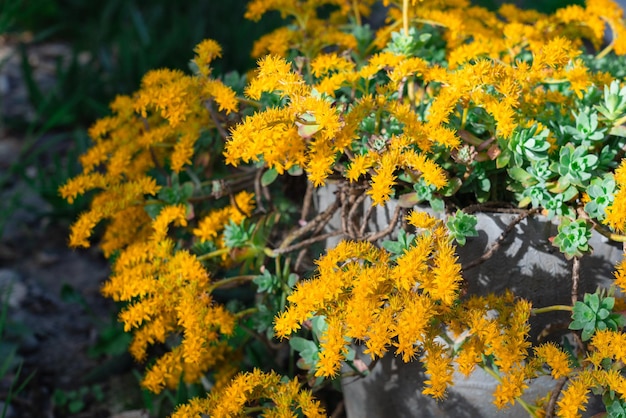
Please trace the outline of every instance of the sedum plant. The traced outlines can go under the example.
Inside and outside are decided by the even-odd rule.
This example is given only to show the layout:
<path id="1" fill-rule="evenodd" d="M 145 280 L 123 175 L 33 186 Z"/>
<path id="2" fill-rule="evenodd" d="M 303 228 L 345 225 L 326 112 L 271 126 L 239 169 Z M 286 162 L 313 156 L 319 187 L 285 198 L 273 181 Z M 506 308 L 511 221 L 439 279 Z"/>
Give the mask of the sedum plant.
<path id="1" fill-rule="evenodd" d="M 623 322 L 616 307 L 625 304 L 619 297 L 590 294 L 570 305 L 535 307 L 510 292 L 481 296 L 467 294 L 455 249 L 478 234 L 473 211 L 503 208 L 520 212 L 522 217 L 542 213 L 560 226 L 552 242 L 573 264 L 573 289 L 577 288 L 579 259 L 591 251 L 588 241 L 592 230 L 623 243 L 626 224 L 626 163 L 622 163 L 626 140 L 626 91 L 619 62 L 626 53 L 626 30 L 621 9 L 609 0 L 588 1 L 585 6 L 572 5 L 549 15 L 505 5 L 494 13 L 463 0 L 386 0 L 387 20 L 375 31 L 365 22 L 374 2 L 369 0 L 251 0 L 245 17 L 257 20 L 268 11 L 280 11 L 287 25 L 259 39 L 253 48 L 259 66 L 248 75 L 214 74 L 211 65 L 223 52 L 211 39 L 197 45 L 189 74 L 165 69 L 147 72 L 136 94 L 118 97 L 111 105 L 111 115 L 96 122 L 89 131 L 94 145 L 81 157 L 83 172 L 59 189 L 69 202 L 84 193 L 92 196 L 91 206 L 72 226 L 69 245 L 86 248 L 96 239 L 113 268 L 102 294 L 124 303 L 119 317 L 133 337 L 129 350 L 137 361 L 149 364 L 141 385 L 154 392 L 203 381 L 210 393 L 179 406 L 174 417 L 250 415 L 323 417 L 330 401 L 322 396 L 332 380 L 347 374 L 366 376 L 370 369 L 353 348 L 358 343 L 373 361 L 389 353 L 424 365 L 428 379 L 422 393 L 444 400 L 454 368 L 467 375 L 480 366 L 499 382 L 493 398 L 500 409 L 518 401 L 531 416 L 576 416 L 584 409 L 590 391 L 603 395 L 607 409 L 618 411 L 625 399 Z M 531 346 L 529 316 L 547 315 L 559 309 L 573 313 L 571 329 L 584 332 L 574 348 L 549 343 Z M 544 375 L 570 381 L 532 405 L 521 398 L 529 380 Z M 390 224 L 376 230 L 369 223 L 375 208 L 395 202 Z M 333 184 L 336 198 L 328 207 L 313 211 L 315 189 Z M 615 287 L 626 292 L 626 263 L 616 265 Z M 341 238 L 335 247 L 323 249 L 328 238 Z M 339 229 L 328 228 L 332 218 L 339 219 Z M 603 43 L 607 26 L 611 33 L 610 43 Z M 161 346 L 160 356 L 149 348 Z"/>

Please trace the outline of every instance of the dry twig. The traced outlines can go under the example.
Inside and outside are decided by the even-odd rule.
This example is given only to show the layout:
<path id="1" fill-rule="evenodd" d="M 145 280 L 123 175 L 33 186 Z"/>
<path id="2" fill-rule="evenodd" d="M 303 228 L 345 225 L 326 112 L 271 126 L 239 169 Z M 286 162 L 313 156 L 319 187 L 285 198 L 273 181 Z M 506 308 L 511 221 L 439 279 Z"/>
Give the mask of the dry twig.
<path id="1" fill-rule="evenodd" d="M 211 118 L 214 123 L 217 130 L 220 135 L 225 140 L 229 140 L 230 136 L 226 130 L 222 125 L 219 119 L 218 114 L 215 110 L 212 105 L 213 101 L 208 99 L 205 103 L 205 107 L 209 112 Z"/>
<path id="2" fill-rule="evenodd" d="M 294 231 L 289 234 L 285 238 L 281 243 L 278 249 L 274 250 L 275 253 L 280 250 L 281 252 L 284 248 L 288 248 L 292 242 L 308 232 L 314 229 L 321 224 L 325 225 L 330 219 L 334 214 L 340 205 L 339 200 L 335 200 L 335 202 L 331 205 L 323 212 L 318 215 L 304 226 Z"/>
<path id="3" fill-rule="evenodd" d="M 496 240 L 484 254 L 461 268 L 466 271 L 479 265 L 483 263 L 491 257 L 499 248 L 504 240 L 511 231 L 521 222 L 529 216 L 538 212 L 540 210 L 536 208 L 524 211 L 523 213 L 513 220 Z"/>
<path id="4" fill-rule="evenodd" d="M 375 233 L 368 234 L 364 239 L 368 241 L 373 242 L 393 232 L 403 210 L 399 205 L 395 208 L 393 217 L 389 225 L 385 229 Z"/>
<path id="5" fill-rule="evenodd" d="M 325 240 L 334 236 L 343 235 L 343 231 L 334 231 L 322 235 L 316 236 L 310 238 L 293 245 L 287 247 L 283 247 L 273 250 L 273 254 L 279 255 L 300 249 L 308 246 L 314 243 Z"/>
<path id="6" fill-rule="evenodd" d="M 567 377 L 561 377 L 558 381 L 551 393 L 550 399 L 545 408 L 545 418 L 550 418 L 554 417 L 555 407 L 556 409 L 556 403 L 561 392 L 564 386 L 567 381 Z"/>

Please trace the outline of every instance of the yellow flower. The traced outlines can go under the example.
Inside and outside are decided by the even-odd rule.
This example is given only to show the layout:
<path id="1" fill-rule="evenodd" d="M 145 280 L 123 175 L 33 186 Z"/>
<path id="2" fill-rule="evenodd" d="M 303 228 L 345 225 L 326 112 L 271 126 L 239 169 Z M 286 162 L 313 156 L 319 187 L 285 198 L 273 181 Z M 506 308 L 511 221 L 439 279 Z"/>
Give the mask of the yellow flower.
<path id="1" fill-rule="evenodd" d="M 260 58 L 266 55 L 270 55 L 282 57 L 286 57 L 292 45 L 296 44 L 299 38 L 298 33 L 286 27 L 281 27 L 263 36 L 254 42 L 251 54 L 250 55 L 254 58 Z"/>
<path id="2" fill-rule="evenodd" d="M 626 230 L 626 160 L 623 159 L 615 173 L 615 178 L 618 189 L 614 196 L 614 201 L 610 206 L 605 209 L 606 217 L 603 222 L 612 228 L 621 232 Z"/>
<path id="3" fill-rule="evenodd" d="M 624 254 L 622 260 L 616 265 L 614 274 L 615 278 L 614 284 L 620 288 L 624 293 L 626 290 L 626 254 Z"/>
<path id="4" fill-rule="evenodd" d="M 432 300 L 428 297 L 423 295 L 418 295 L 409 293 L 405 299 L 404 308 L 397 316 L 394 328 L 398 338 L 398 342 L 393 344 L 397 347 L 395 355 L 402 355 L 403 362 L 410 362 L 417 354 L 418 347 L 416 344 L 423 342 L 425 339 L 426 330 L 431 319 L 436 313 L 436 307 Z"/>
<path id="5" fill-rule="evenodd" d="M 426 212 L 421 211 L 417 210 L 412 210 L 410 214 L 406 218 L 409 223 L 417 228 L 424 229 L 430 229 L 432 228 L 441 221 L 435 218 Z"/>
<path id="6" fill-rule="evenodd" d="M 325 411 L 313 397 L 309 391 L 300 389 L 300 385 L 296 379 L 285 382 L 281 380 L 281 376 L 274 372 L 264 373 L 255 368 L 252 372 L 241 373 L 234 377 L 227 386 L 218 391 L 211 393 L 208 398 L 192 400 L 189 404 L 180 406 L 172 416 L 174 418 L 196 417 L 200 414 L 215 417 L 223 417 L 240 416 L 245 413 L 245 405 L 257 403 L 265 406 L 260 411 L 263 416 L 272 416 L 272 412 L 279 416 L 293 416 L 299 410 L 308 418 L 324 418 Z M 267 406 L 267 400 L 272 401 Z"/>
<path id="7" fill-rule="evenodd" d="M 251 99 L 258 100 L 263 92 L 280 92 L 282 97 L 296 95 L 304 95 L 308 89 L 301 76 L 295 73 L 291 69 L 291 65 L 284 59 L 277 56 L 268 55 L 258 61 L 258 74 L 250 83 L 246 88 L 245 94 Z"/>
<path id="8" fill-rule="evenodd" d="M 588 400 L 589 387 L 588 387 L 581 377 L 576 377 L 571 379 L 569 384 L 563 392 L 561 397 L 557 404 L 558 408 L 557 413 L 559 417 L 568 418 L 580 417 L 578 411 L 587 409 L 585 407 Z"/>
<path id="9" fill-rule="evenodd" d="M 382 357 L 387 351 L 388 346 L 389 346 L 394 335 L 393 328 L 393 324 L 394 320 L 393 315 L 394 313 L 392 309 L 385 308 L 374 314 L 367 331 L 367 339 L 365 343 L 366 347 L 364 353 L 369 355 L 373 358 L 378 357 Z"/>
<path id="10" fill-rule="evenodd" d="M 349 343 L 344 337 L 344 328 L 339 318 L 333 317 L 327 319 L 328 327 L 322 335 L 320 339 L 320 351 L 315 376 L 333 377 L 337 375 L 341 367 L 341 363 L 345 358 L 345 351 Z"/>
<path id="11" fill-rule="evenodd" d="M 520 397 L 528 386 L 526 382 L 526 377 L 523 367 L 518 367 L 513 370 L 502 377 L 502 379 L 494 391 L 494 403 L 500 410 L 510 404 L 514 404 L 516 398 Z"/>
<path id="12" fill-rule="evenodd" d="M 545 361 L 551 369 L 551 374 L 554 379 L 558 379 L 561 377 L 567 376 L 572 372 L 568 355 L 557 347 L 554 343 L 547 343 L 535 348 L 535 355 L 543 361 Z"/>
<path id="13" fill-rule="evenodd" d="M 382 155 L 371 181 L 371 187 L 367 192 L 372 198 L 374 205 L 382 205 L 390 198 L 393 193 L 393 187 L 396 178 L 394 174 L 399 157 L 398 152 L 390 152 Z"/>
<path id="14" fill-rule="evenodd" d="M 355 68 L 355 64 L 350 60 L 347 57 L 339 56 L 335 53 L 330 54 L 320 54 L 313 59 L 311 63 L 311 69 L 313 74 L 317 77 L 321 77 L 332 71 L 351 71 Z"/>
<path id="15" fill-rule="evenodd" d="M 470 336 L 463 344 L 460 352 L 456 356 L 455 360 L 458 366 L 459 372 L 467 377 L 471 374 L 477 364 L 479 364 L 482 360 L 481 353 L 483 348 L 482 345 L 478 339 Z"/>
<path id="16" fill-rule="evenodd" d="M 215 41 L 211 39 L 206 39 L 199 43 L 194 49 L 196 56 L 193 61 L 196 65 L 203 76 L 208 77 L 211 71 L 210 66 L 211 62 L 217 57 L 222 57 L 222 50 L 219 44 Z"/>
<path id="17" fill-rule="evenodd" d="M 349 180 L 351 182 L 357 181 L 359 177 L 366 173 L 369 168 L 373 165 L 374 161 L 369 154 L 364 154 L 360 155 L 355 156 L 346 172 L 346 176 Z"/>
<path id="18" fill-rule="evenodd" d="M 400 157 L 402 164 L 409 167 L 420 171 L 422 176 L 428 185 L 429 184 L 434 185 L 438 190 L 447 185 L 446 172 L 434 162 L 427 158 L 423 154 L 419 154 L 411 150 L 405 150 Z"/>
<path id="19" fill-rule="evenodd" d="M 152 224 L 154 231 L 153 239 L 156 241 L 160 241 L 166 238 L 169 225 L 173 223 L 182 226 L 187 226 L 186 213 L 187 209 L 185 205 L 180 204 L 175 206 L 167 206 L 163 208 Z"/>
<path id="20" fill-rule="evenodd" d="M 449 306 L 453 304 L 456 298 L 460 283 L 462 279 L 460 272 L 461 268 L 454 253 L 455 248 L 451 245 L 449 240 L 441 238 L 438 242 L 437 250 L 434 256 L 432 273 L 432 281 L 429 287 L 425 289 L 434 300 L 438 300 L 445 306 Z"/>
<path id="21" fill-rule="evenodd" d="M 431 341 L 426 348 L 426 353 L 423 359 L 424 364 L 428 378 L 425 382 L 426 386 L 421 393 L 429 395 L 436 399 L 443 399 L 445 396 L 445 392 L 452 383 L 452 377 L 453 373 L 452 360 L 444 351 L 441 345 Z"/>

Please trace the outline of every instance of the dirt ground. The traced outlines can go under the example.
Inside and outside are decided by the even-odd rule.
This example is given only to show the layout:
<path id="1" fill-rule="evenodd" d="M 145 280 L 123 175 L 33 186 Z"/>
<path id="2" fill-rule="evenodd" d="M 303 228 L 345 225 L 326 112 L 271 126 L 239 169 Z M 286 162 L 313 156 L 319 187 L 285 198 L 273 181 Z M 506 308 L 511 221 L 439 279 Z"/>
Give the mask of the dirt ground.
<path id="1" fill-rule="evenodd" d="M 12 400 L 6 411 L 6 418 L 101 417 L 134 418 L 149 416 L 138 408 L 142 403 L 137 377 L 131 372 L 135 365 L 123 349 L 125 338 L 116 325 L 116 305 L 100 295 L 100 288 L 109 273 L 107 262 L 96 249 L 72 250 L 67 247 L 69 220 L 52 217 L 50 204 L 41 198 L 40 194 L 18 176 L 13 176 L 0 184 L 0 239 L 0 293 L 8 304 L 7 318 L 3 333 L 0 337 L 0 417 L 11 385 L 18 385 L 30 376 L 29 382 Z M 0 42 L 0 111 L 6 117 L 24 116 L 27 120 L 31 114 L 13 45 Z M 0 178 L 4 178 L 18 158 L 27 142 L 18 132 L 11 132 L 0 125 Z M 54 44 L 31 51 L 36 80 L 44 89 L 53 71 L 49 64 L 68 51 L 66 46 Z M 4 373 L 2 367 L 11 352 L 17 353 L 11 366 Z M 27 172 L 34 172 L 41 167 L 27 167 Z M 51 148 L 50 153 L 59 152 Z"/>

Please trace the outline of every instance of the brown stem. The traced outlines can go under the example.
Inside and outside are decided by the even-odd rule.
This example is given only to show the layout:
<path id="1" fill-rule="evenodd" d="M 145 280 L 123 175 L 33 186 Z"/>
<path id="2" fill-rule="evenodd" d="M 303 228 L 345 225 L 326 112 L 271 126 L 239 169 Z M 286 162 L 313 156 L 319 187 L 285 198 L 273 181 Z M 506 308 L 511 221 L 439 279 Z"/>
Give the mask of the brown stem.
<path id="1" fill-rule="evenodd" d="M 561 377 L 558 381 L 551 393 L 550 399 L 545 408 L 545 418 L 550 418 L 554 417 L 556 405 L 559 395 L 568 379 L 567 377 Z"/>
<path id="2" fill-rule="evenodd" d="M 307 249 L 302 248 L 299 252 L 294 265 L 294 272 L 298 272 L 300 271 L 299 269 L 302 262 L 307 252 Z"/>
<path id="3" fill-rule="evenodd" d="M 300 264 L 301 264 L 307 252 L 307 248 L 304 248 L 299 251 L 294 267 L 295 272 L 299 271 Z M 319 223 L 317 227 L 313 230 L 312 235 L 313 236 L 318 236 L 319 233 L 326 227 L 326 223 Z"/>
<path id="4" fill-rule="evenodd" d="M 245 172 L 240 174 L 234 175 L 228 178 L 224 179 L 211 180 L 210 183 L 217 184 L 217 189 L 211 192 L 210 196 L 203 196 L 190 198 L 189 201 L 197 201 L 206 200 L 206 198 L 211 197 L 215 199 L 219 199 L 231 193 L 235 193 L 243 190 L 247 190 L 251 186 L 255 176 L 255 173 L 251 172 Z M 206 182 L 202 183 L 206 185 Z"/>
<path id="5" fill-rule="evenodd" d="M 361 225 L 359 229 L 359 236 L 361 236 L 364 234 L 368 224 L 369 219 L 374 209 L 374 205 L 369 205 L 367 211 L 363 217 L 363 220 Z"/>
<path id="6" fill-rule="evenodd" d="M 310 210 L 311 205 L 313 196 L 313 192 L 314 188 L 312 182 L 311 182 L 307 180 L 307 185 L 303 202 L 300 219 L 304 221 L 306 221 L 306 219 Z"/>
<path id="7" fill-rule="evenodd" d="M 365 193 L 362 193 L 355 198 L 350 204 L 350 208 L 347 214 L 346 219 L 347 227 L 350 228 L 349 234 L 351 237 L 356 235 L 356 231 L 353 230 L 351 226 L 352 226 L 351 221 L 354 217 L 358 209 L 361 208 L 361 204 L 364 200 L 366 196 Z"/>
<path id="8" fill-rule="evenodd" d="M 511 213 L 516 214 L 521 213 L 525 213 L 529 210 L 510 207 L 510 203 L 504 202 L 488 202 L 468 206 L 463 208 L 463 212 L 467 214 L 472 214 L 478 212 L 506 213 Z"/>
<path id="9" fill-rule="evenodd" d="M 263 197 L 261 187 L 262 187 L 261 182 L 263 171 L 262 169 L 258 169 L 256 172 L 254 183 L 255 192 L 257 207 L 262 213 L 266 213 L 267 212 L 264 206 L 263 201 Z"/>
<path id="10" fill-rule="evenodd" d="M 256 339 L 262 343 L 268 350 L 268 351 L 272 351 L 277 350 L 285 346 L 281 343 L 275 343 L 265 337 L 264 335 L 253 330 L 241 323 L 240 322 L 237 326 L 252 337 Z"/>
<path id="11" fill-rule="evenodd" d="M 404 96 L 404 88 L 406 84 L 407 80 L 406 76 L 405 78 L 404 76 L 400 81 L 398 85 L 398 102 L 401 103 L 403 102 Z"/>
<path id="12" fill-rule="evenodd" d="M 513 220 L 496 240 L 484 254 L 461 268 L 466 271 L 479 265 L 483 263 L 487 260 L 497 251 L 504 240 L 509 233 L 521 222 L 526 218 L 532 214 L 536 213 L 540 210 L 537 208 L 526 211 Z"/>
<path id="13" fill-rule="evenodd" d="M 208 100 L 205 102 L 205 106 L 209 112 L 210 116 L 214 123 L 220 135 L 225 140 L 229 140 L 230 136 L 221 123 L 219 119 L 218 114 L 212 106 L 213 100 Z"/>
<path id="14" fill-rule="evenodd" d="M 253 280 L 258 276 L 255 275 L 245 275 L 241 276 L 236 276 L 223 279 L 216 281 L 212 283 L 207 291 L 209 293 L 213 292 L 216 288 L 231 288 L 236 286 L 242 283 L 249 282 Z"/>
<path id="15" fill-rule="evenodd" d="M 572 276 L 572 284 L 571 295 L 572 305 L 573 307 L 578 299 L 578 287 L 580 279 L 580 257 L 573 257 Z"/>
<path id="16" fill-rule="evenodd" d="M 340 191 L 339 198 L 341 202 L 341 211 L 340 215 L 341 223 L 341 230 L 352 239 L 354 237 L 349 228 L 348 217 L 349 219 L 350 198 L 346 192 L 346 188 L 341 188 Z"/>
<path id="17" fill-rule="evenodd" d="M 385 229 L 380 231 L 377 233 L 368 234 L 364 239 L 368 241 L 373 242 L 393 232 L 394 229 L 399 219 L 403 209 L 398 205 L 395 209 L 393 217 L 389 225 Z"/>
<path id="18" fill-rule="evenodd" d="M 356 224 L 353 220 L 357 211 L 362 208 L 362 202 L 366 199 L 366 194 L 363 192 L 357 195 L 350 193 L 354 191 L 357 191 L 361 188 L 357 186 L 350 186 L 348 190 L 350 197 L 348 205 L 350 208 L 345 218 L 344 226 L 342 225 L 344 230 L 351 238 L 356 239 L 364 234 L 356 230 Z"/>
<path id="19" fill-rule="evenodd" d="M 286 247 L 282 247 L 274 250 L 271 252 L 275 255 L 279 255 L 300 249 L 308 246 L 314 243 L 325 240 L 334 236 L 343 235 L 343 231 L 334 231 L 323 235 L 315 236 L 305 240 L 293 245 Z"/>
<path id="20" fill-rule="evenodd" d="M 380 359 L 380 357 L 375 357 L 372 362 L 368 365 L 368 368 L 369 372 L 372 372 L 374 368 L 375 368 L 378 363 Z"/>
<path id="21" fill-rule="evenodd" d="M 626 244 L 626 235 L 619 234 L 611 232 L 609 229 L 600 224 L 599 224 L 592 219 L 588 217 L 586 218 L 591 221 L 595 230 L 602 235 L 607 238 L 613 241 L 617 242 L 621 242 Z"/>
<path id="22" fill-rule="evenodd" d="M 278 250 L 289 247 L 291 243 L 303 235 L 312 230 L 321 223 L 327 223 L 334 214 L 338 208 L 340 204 L 339 200 L 336 199 L 334 203 L 328 207 L 325 211 L 318 215 L 312 220 L 302 227 L 290 233 L 281 243 Z"/>

